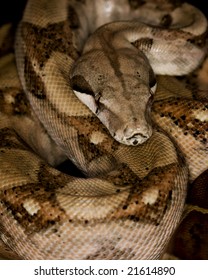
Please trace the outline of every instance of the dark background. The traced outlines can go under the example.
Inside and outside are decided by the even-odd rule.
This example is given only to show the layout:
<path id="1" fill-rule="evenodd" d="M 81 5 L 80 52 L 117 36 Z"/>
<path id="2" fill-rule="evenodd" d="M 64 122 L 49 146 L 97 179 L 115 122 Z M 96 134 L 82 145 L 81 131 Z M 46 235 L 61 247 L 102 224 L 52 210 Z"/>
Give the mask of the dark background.
<path id="1" fill-rule="evenodd" d="M 0 7 L 0 25 L 6 22 L 17 22 L 21 18 L 22 12 L 26 2 L 26 0 L 4 0 L 6 1 L 1 0 Z M 203 11 L 204 13 L 207 17 L 208 19 L 208 2 L 205 0 L 188 0 L 190 1 L 185 1 L 194 5 Z M 47 0 L 49 1 L 51 0 Z"/>

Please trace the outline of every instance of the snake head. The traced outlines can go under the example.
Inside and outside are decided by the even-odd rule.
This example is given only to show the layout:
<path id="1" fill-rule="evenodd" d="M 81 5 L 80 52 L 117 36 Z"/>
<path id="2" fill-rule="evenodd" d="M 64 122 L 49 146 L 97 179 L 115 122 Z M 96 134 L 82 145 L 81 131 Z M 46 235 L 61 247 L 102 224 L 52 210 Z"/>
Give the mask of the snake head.
<path id="1" fill-rule="evenodd" d="M 99 50 L 93 51 L 83 55 L 75 64 L 71 72 L 71 86 L 77 96 L 100 120 L 107 128 L 114 139 L 123 144 L 135 146 L 144 142 L 149 139 L 152 134 L 152 128 L 150 115 L 154 92 L 156 88 L 156 81 L 152 70 L 146 58 L 143 54 L 135 56 L 135 53 L 131 54 L 131 49 L 124 49 L 117 52 L 114 61 Z"/>

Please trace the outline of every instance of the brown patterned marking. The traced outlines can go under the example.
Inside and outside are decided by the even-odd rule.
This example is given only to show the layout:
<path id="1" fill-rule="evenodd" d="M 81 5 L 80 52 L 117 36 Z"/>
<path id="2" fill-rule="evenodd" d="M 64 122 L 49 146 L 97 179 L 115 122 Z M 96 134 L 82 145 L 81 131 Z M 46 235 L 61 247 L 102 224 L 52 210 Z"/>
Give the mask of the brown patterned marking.
<path id="1" fill-rule="evenodd" d="M 203 172 L 200 176 L 196 178 L 190 187 L 187 198 L 187 203 L 192 205 L 196 205 L 202 208 L 208 209 L 208 198 L 207 200 L 208 194 L 208 169 L 207 170 Z M 206 167 L 208 168 L 208 166 Z"/>
<path id="2" fill-rule="evenodd" d="M 66 181 L 69 182 L 69 178 L 61 174 L 56 176 L 52 175 L 43 164 L 39 170 L 38 177 L 38 183 L 32 183 L 28 185 L 17 186 L 7 190 L 0 192 L 0 199 L 7 209 L 7 212 L 11 211 L 13 216 L 22 226 L 29 234 L 36 232 L 49 228 L 59 222 L 67 220 L 64 210 L 60 207 L 59 203 L 56 198 L 57 191 L 62 189 L 66 183 Z M 32 200 L 31 199 L 37 202 L 40 208 L 35 214 L 31 215 L 24 207 L 24 202 L 28 200 Z"/>
<path id="3" fill-rule="evenodd" d="M 131 251 L 133 250 L 131 248 L 121 249 L 115 248 L 113 244 L 109 244 L 110 241 L 106 239 L 105 246 L 101 246 L 99 250 L 93 254 L 86 257 L 86 260 L 93 260 L 98 259 L 102 260 L 104 259 L 118 260 L 134 259 L 135 257 L 135 253 Z"/>
<path id="4" fill-rule="evenodd" d="M 190 42 L 194 37 L 195 36 L 190 33 L 186 32 L 182 30 L 177 29 L 173 29 L 163 28 L 162 26 L 160 27 L 156 27 L 151 30 L 152 35 L 156 38 L 160 38 L 159 39 L 163 38 L 163 40 L 168 40 L 166 41 L 174 42 L 175 38 L 179 38 L 184 40 L 185 41 Z M 200 38 L 203 38 L 203 35 L 201 35 Z M 194 45 L 194 41 L 190 43 L 193 43 Z"/>
<path id="5" fill-rule="evenodd" d="M 121 188 L 126 186 L 132 188 L 139 188 L 141 185 L 141 178 L 138 177 L 126 164 L 122 163 L 121 165 L 116 168 L 116 171 L 113 171 L 105 175 L 105 179 L 112 183 L 116 186 L 120 186 Z M 140 192 L 142 192 L 142 188 L 141 187 Z"/>
<path id="6" fill-rule="evenodd" d="M 21 33 L 27 49 L 27 56 L 36 59 L 39 63 L 39 67 L 43 67 L 47 61 L 51 56 L 52 51 L 59 52 L 68 55 L 74 59 L 74 60 L 78 58 L 78 52 L 73 45 L 73 35 L 71 30 L 69 26 L 69 22 L 67 21 L 48 25 L 47 28 L 41 28 L 29 23 L 23 22 L 21 26 Z"/>
<path id="7" fill-rule="evenodd" d="M 8 115 L 23 115 L 30 114 L 30 109 L 28 101 L 25 94 L 22 89 L 14 87 L 6 87 L 8 88 L 0 89 L 0 111 L 3 112 Z"/>
<path id="8" fill-rule="evenodd" d="M 200 143 L 206 144 L 208 140 L 207 138 L 208 128 L 208 122 L 199 120 L 194 117 L 194 110 L 200 109 L 200 111 L 208 112 L 208 103 L 206 102 L 203 103 L 199 101 L 191 100 L 180 98 L 174 98 L 163 102 L 155 102 L 153 106 L 153 110 L 160 115 L 161 118 L 166 117 L 171 119 L 174 125 L 183 130 L 184 136 L 188 135 L 192 135 L 196 140 L 202 142 Z"/>
<path id="9" fill-rule="evenodd" d="M 74 127 L 78 132 L 78 140 L 81 148 L 82 146 L 83 148 L 83 152 L 86 158 L 89 162 L 94 159 L 100 156 L 109 154 L 109 155 L 117 149 L 119 145 L 109 134 L 107 130 L 100 122 L 97 117 L 92 116 L 86 117 L 78 116 L 80 117 L 73 116 L 68 119 L 70 120 L 69 121 L 70 125 Z M 95 144 L 90 141 L 92 133 L 96 132 L 94 131 L 98 131 L 106 135 L 106 138 L 99 144 Z"/>
<path id="10" fill-rule="evenodd" d="M 133 42 L 132 41 L 132 45 L 133 45 L 138 49 L 142 50 L 143 51 L 150 51 L 153 44 L 153 39 L 149 38 L 140 38 L 140 39 Z"/>
<path id="11" fill-rule="evenodd" d="M 27 89 L 32 95 L 39 99 L 46 99 L 46 91 L 45 86 L 43 82 L 41 77 L 34 71 L 31 61 L 25 56 L 24 70 L 25 74 L 25 78 Z"/>
<path id="12" fill-rule="evenodd" d="M 170 164 L 169 166 L 158 168 L 153 169 L 143 180 L 140 184 L 133 189 L 125 205 L 119 209 L 112 213 L 112 218 L 127 218 L 132 220 L 136 222 L 141 221 L 147 223 L 152 223 L 155 225 L 159 225 L 160 221 L 162 220 L 165 213 L 170 206 L 171 200 L 172 191 L 174 186 L 174 179 L 178 170 L 178 166 L 175 164 Z M 146 191 L 155 194 L 154 201 L 151 203 L 145 203 L 144 197 L 146 196 Z"/>
<path id="13" fill-rule="evenodd" d="M 23 143 L 22 139 L 18 136 L 14 130 L 9 128 L 4 128 L 0 130 L 0 148 L 13 149 L 21 149 L 26 150 L 26 146 L 25 143 Z M 3 153 L 4 153 L 4 151 L 0 151 Z"/>
<path id="14" fill-rule="evenodd" d="M 86 135 L 82 134 L 80 135 L 79 133 L 78 138 L 78 139 L 80 147 L 83 147 L 82 150 L 83 153 L 85 158 L 86 158 L 89 163 L 95 159 L 100 157 L 106 154 L 104 150 L 99 149 L 98 146 L 93 143 L 90 143 L 88 139 L 87 140 Z"/>

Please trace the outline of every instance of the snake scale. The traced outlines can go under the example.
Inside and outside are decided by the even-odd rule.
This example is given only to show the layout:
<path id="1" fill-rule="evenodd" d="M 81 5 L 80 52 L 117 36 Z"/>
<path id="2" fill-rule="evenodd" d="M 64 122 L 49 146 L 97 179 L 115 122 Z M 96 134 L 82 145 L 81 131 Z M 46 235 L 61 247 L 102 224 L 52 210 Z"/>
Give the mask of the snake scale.
<path id="1" fill-rule="evenodd" d="M 202 215 L 207 215 L 206 188 L 208 172 L 208 115 L 207 80 L 208 70 L 206 58 L 207 50 L 207 21 L 203 13 L 189 4 L 165 0 L 152 1 L 110 0 L 28 0 L 22 19 L 17 29 L 15 39 L 15 54 L 5 50 L 10 27 L 4 25 L 0 30 L 1 57 L 0 62 L 0 231 L 1 246 L 12 258 L 31 259 L 160 259 L 174 244 L 172 237 L 182 219 L 186 220 L 193 207 L 188 206 L 184 209 L 188 186 L 193 183 L 190 205 L 196 189 L 204 190 L 198 198 L 199 206 L 195 206 L 195 211 L 204 208 Z M 81 172 L 81 176 L 75 176 L 69 166 L 66 173 L 57 167 L 69 159 Z M 182 241 L 176 238 L 176 245 Z"/>

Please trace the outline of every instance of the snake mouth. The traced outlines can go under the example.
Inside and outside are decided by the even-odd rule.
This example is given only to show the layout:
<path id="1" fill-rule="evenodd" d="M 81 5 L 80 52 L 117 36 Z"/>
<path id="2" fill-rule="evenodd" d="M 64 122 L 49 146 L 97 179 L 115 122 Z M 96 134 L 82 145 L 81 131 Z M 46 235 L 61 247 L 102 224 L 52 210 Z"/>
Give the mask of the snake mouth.
<path id="1" fill-rule="evenodd" d="M 122 144 L 130 146 L 135 146 L 140 145 L 147 141 L 152 135 L 153 131 L 151 126 L 148 126 L 142 129 L 131 129 L 118 130 L 117 133 L 113 133 L 112 135 L 115 140 Z"/>
<path id="2" fill-rule="evenodd" d="M 130 137 L 126 138 L 126 141 L 130 144 L 128 145 L 138 146 L 136 145 L 141 144 L 145 142 L 150 136 L 148 134 L 148 136 L 141 133 L 136 133 Z"/>

